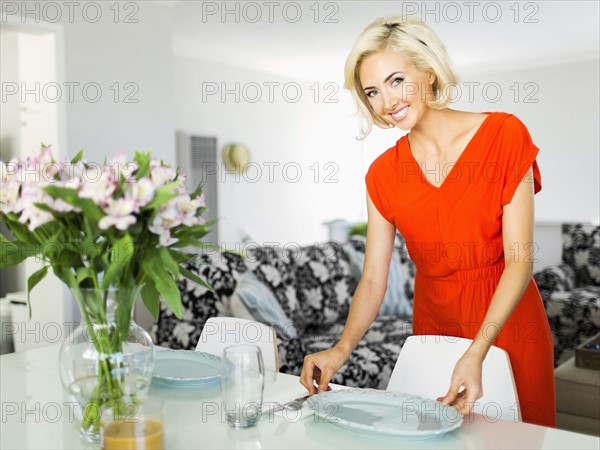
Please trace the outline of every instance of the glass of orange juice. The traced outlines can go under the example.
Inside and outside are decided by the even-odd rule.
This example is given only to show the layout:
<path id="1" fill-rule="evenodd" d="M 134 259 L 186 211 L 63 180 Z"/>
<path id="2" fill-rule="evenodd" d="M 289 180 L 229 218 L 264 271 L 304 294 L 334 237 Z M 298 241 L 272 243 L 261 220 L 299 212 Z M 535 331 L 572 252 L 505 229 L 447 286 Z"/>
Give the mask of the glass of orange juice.
<path id="1" fill-rule="evenodd" d="M 164 450 L 163 401 L 157 398 L 145 398 L 141 404 L 133 403 L 127 405 L 124 412 L 117 416 L 112 409 L 105 411 L 102 416 L 101 441 L 103 450 L 145 450 L 149 449 L 158 450 Z"/>

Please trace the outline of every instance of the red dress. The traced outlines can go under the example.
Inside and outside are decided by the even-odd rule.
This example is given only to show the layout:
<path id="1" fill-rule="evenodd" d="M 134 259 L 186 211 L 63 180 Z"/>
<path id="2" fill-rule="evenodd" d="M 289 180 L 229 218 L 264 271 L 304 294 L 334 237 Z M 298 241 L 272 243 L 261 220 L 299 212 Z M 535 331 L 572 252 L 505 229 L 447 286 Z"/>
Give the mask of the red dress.
<path id="1" fill-rule="evenodd" d="M 472 339 L 481 325 L 504 268 L 504 254 L 502 236 L 502 207 L 510 202 L 520 182 L 532 166 L 535 192 L 541 190 L 541 178 L 535 159 L 538 151 L 523 123 L 513 115 L 496 112 L 488 115 L 455 164 L 441 169 L 446 178 L 439 189 L 428 182 L 411 152 L 407 135 L 374 161 L 366 176 L 367 189 L 374 204 L 383 217 L 395 226 L 405 238 L 409 254 L 416 267 L 413 325 L 414 335 L 433 334 L 462 337 Z M 544 307 L 533 278 L 494 344 L 508 352 L 515 379 L 523 421 L 548 426 L 556 426 L 553 354 L 553 341 Z"/>

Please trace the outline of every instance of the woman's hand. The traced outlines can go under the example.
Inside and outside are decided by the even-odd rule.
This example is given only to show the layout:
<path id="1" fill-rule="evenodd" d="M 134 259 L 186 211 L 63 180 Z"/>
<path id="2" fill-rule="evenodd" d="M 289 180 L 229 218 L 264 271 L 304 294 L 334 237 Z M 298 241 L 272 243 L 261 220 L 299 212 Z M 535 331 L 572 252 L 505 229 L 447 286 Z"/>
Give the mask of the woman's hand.
<path id="1" fill-rule="evenodd" d="M 477 355 L 467 351 L 456 364 L 453 373 L 451 380 L 451 384 L 448 393 L 443 397 L 436 399 L 445 405 L 449 405 L 454 407 L 464 415 L 470 414 L 477 400 L 483 396 L 482 383 L 482 367 L 483 359 Z M 465 388 L 459 392 L 461 387 Z"/>
<path id="2" fill-rule="evenodd" d="M 346 361 L 347 356 L 342 350 L 337 347 L 331 349 L 305 356 L 304 363 L 300 379 L 301 384 L 309 391 L 309 395 L 319 392 L 323 392 L 329 390 L 329 382 L 333 376 Z"/>

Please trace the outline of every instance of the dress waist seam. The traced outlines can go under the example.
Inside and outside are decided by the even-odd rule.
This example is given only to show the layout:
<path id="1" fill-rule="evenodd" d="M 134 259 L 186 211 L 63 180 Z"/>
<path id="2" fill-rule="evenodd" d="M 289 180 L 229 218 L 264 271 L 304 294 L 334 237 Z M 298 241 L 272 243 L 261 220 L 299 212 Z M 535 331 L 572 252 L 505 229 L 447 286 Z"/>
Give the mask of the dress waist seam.
<path id="1" fill-rule="evenodd" d="M 416 278 L 422 278 L 427 282 L 435 281 L 448 282 L 461 282 L 479 280 L 494 278 L 498 278 L 502 275 L 505 265 L 503 261 L 493 265 L 470 269 L 458 270 L 450 274 L 443 276 L 433 276 L 425 274 L 418 270 L 416 273 Z"/>

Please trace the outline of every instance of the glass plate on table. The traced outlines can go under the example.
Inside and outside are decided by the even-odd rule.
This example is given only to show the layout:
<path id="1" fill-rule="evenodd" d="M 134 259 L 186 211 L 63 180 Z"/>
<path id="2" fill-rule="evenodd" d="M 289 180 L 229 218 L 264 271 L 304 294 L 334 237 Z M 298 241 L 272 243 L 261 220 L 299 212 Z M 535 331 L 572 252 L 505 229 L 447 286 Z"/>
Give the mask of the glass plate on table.
<path id="1" fill-rule="evenodd" d="M 314 395 L 308 399 L 308 404 L 320 421 L 351 429 L 355 431 L 373 433 L 389 437 L 412 439 L 432 438 L 452 431 L 460 427 L 463 422 L 463 416 L 454 408 L 443 405 L 436 401 L 408 394 L 370 389 L 344 389 L 330 391 Z"/>
<path id="2" fill-rule="evenodd" d="M 155 366 L 153 374 L 153 382 L 163 385 L 182 387 L 204 387 L 213 385 L 219 383 L 222 375 L 222 359 L 218 356 L 207 353 L 185 350 L 164 350 L 156 352 L 155 361 Z"/>

